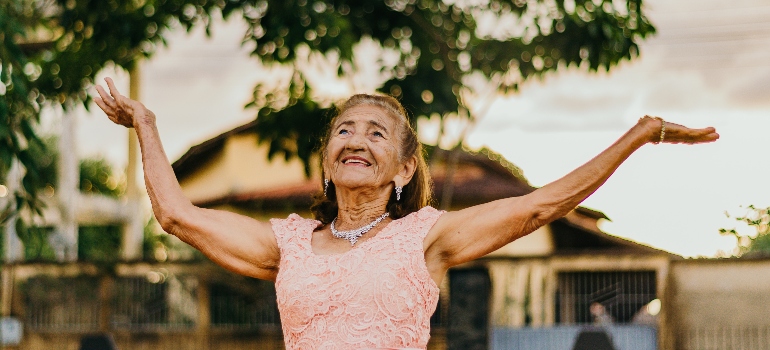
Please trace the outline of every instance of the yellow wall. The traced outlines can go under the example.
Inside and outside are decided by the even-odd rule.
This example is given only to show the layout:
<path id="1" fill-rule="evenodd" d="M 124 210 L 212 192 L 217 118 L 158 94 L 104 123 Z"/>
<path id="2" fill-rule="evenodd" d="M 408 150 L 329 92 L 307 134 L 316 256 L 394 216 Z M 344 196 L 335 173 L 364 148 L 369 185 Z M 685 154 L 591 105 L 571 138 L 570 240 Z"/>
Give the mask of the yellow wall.
<path id="1" fill-rule="evenodd" d="M 554 253 L 555 248 L 551 230 L 549 224 L 540 228 L 528 235 L 518 239 L 487 255 L 487 257 L 521 257 L 548 256 Z"/>
<path id="2" fill-rule="evenodd" d="M 282 157 L 275 157 L 272 161 L 267 161 L 268 145 L 258 145 L 255 134 L 232 135 L 225 142 L 223 149 L 198 169 L 180 182 L 184 193 L 192 202 L 199 202 L 219 198 L 228 194 L 266 190 L 280 186 L 303 183 L 306 179 L 303 164 L 296 158 L 286 163 Z"/>
<path id="3" fill-rule="evenodd" d="M 770 260 L 746 260 L 688 259 L 671 262 L 669 287 L 663 305 L 663 311 L 667 310 L 666 323 L 671 327 L 661 336 L 665 336 L 664 349 L 768 349 L 770 345 L 770 273 Z"/>
<path id="4" fill-rule="evenodd" d="M 685 327 L 694 329 L 720 326 L 725 327 L 770 326 L 770 265 L 770 260 L 749 261 L 733 260 L 716 261 L 702 260 L 675 261 L 671 269 L 672 284 L 672 301 L 675 306 L 673 311 L 678 323 Z"/>

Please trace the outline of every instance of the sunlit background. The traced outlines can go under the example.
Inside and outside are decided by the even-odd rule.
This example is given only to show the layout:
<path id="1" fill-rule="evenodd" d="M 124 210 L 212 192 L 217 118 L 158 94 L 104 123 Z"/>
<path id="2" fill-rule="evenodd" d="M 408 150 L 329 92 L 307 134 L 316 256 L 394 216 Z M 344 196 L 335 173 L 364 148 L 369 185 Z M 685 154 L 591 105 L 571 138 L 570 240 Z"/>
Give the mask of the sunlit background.
<path id="1" fill-rule="evenodd" d="M 686 256 L 711 256 L 730 255 L 736 238 L 719 236 L 719 227 L 752 231 L 724 215 L 745 213 L 741 206 L 752 204 L 762 207 L 770 206 L 770 186 L 766 186 L 770 165 L 763 157 L 769 143 L 764 136 L 770 128 L 770 3 L 762 0 L 722 1 L 713 0 L 685 1 L 646 0 L 647 14 L 658 30 L 658 35 L 641 43 L 641 56 L 632 62 L 625 62 L 609 73 L 587 74 L 578 69 L 564 70 L 524 85 L 519 93 L 508 96 L 491 96 L 479 82 L 479 101 L 493 101 L 479 122 L 471 127 L 465 142 L 469 148 L 489 147 L 520 167 L 533 185 L 543 186 L 587 161 L 616 140 L 644 114 L 658 115 L 669 121 L 695 127 L 715 126 L 722 137 L 716 144 L 693 146 L 669 145 L 647 145 L 631 157 L 602 188 L 584 202 L 585 206 L 605 212 L 613 221 L 601 224 L 606 232 Z M 170 161 L 174 161 L 193 145 L 254 119 L 254 111 L 244 109 L 256 81 L 279 81 L 287 79 L 280 70 L 267 70 L 248 54 L 251 48 L 240 46 L 245 24 L 234 21 L 216 24 L 209 39 L 200 29 L 188 34 L 180 28 L 169 36 L 169 45 L 141 66 L 143 102 L 158 115 L 158 126 Z M 78 152 L 80 156 L 103 156 L 122 169 L 127 161 L 127 133 L 123 128 L 112 125 L 94 105 L 91 112 L 78 111 Z M 374 89 L 381 80 L 374 76 L 373 61 L 362 60 L 357 78 L 342 82 L 331 76 L 318 76 L 332 100 L 354 91 Z M 436 117 L 419 125 L 424 142 L 436 143 Z M 108 69 L 101 75 L 114 77 L 125 94 L 128 89 L 127 73 Z M 48 112 L 44 125 L 51 132 L 57 131 L 56 111 Z M 452 125 L 442 144 L 448 144 L 464 126 Z M 325 64 L 318 57 L 308 62 L 308 69 Z M 376 51 L 373 44 L 360 50 Z"/>

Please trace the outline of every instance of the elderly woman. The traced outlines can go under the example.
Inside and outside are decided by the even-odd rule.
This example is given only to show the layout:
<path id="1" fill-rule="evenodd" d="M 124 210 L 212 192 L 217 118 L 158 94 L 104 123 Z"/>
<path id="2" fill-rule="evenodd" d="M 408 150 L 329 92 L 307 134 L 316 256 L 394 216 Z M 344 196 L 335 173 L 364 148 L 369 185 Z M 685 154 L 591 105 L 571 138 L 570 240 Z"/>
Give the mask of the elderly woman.
<path id="1" fill-rule="evenodd" d="M 275 282 L 286 347 L 292 349 L 426 348 L 429 337 L 429 320 L 437 305 L 441 280 L 450 267 L 481 257 L 568 213 L 602 184 L 628 156 L 647 143 L 699 143 L 715 141 L 719 137 L 713 128 L 693 129 L 645 116 L 614 144 L 590 161 L 564 177 L 525 196 L 503 199 L 453 212 L 442 212 L 429 206 L 430 180 L 420 144 L 403 108 L 397 100 L 387 96 L 355 95 L 342 104 L 323 141 L 322 152 L 323 189 L 312 208 L 315 219 L 305 219 L 293 213 L 286 219 L 274 219 L 267 223 L 232 213 L 195 207 L 182 193 L 161 144 L 153 113 L 138 102 L 122 96 L 108 78 L 109 94 L 99 85 L 96 102 L 114 123 L 136 129 L 141 147 L 147 189 L 155 215 L 164 229 L 202 252 L 219 265 L 237 273 Z"/>

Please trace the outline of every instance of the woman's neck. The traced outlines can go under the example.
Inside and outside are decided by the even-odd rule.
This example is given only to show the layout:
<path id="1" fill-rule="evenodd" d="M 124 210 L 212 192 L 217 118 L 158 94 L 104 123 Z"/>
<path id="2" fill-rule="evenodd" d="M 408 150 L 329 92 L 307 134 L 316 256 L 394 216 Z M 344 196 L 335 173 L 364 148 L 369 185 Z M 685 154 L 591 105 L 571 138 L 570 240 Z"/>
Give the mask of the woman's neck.
<path id="1" fill-rule="evenodd" d="M 345 230 L 354 229 L 368 224 L 386 212 L 389 196 L 383 194 L 375 195 L 368 195 L 361 193 L 346 195 L 342 193 L 338 193 L 337 201 L 338 203 L 338 215 L 335 225 L 338 229 Z"/>

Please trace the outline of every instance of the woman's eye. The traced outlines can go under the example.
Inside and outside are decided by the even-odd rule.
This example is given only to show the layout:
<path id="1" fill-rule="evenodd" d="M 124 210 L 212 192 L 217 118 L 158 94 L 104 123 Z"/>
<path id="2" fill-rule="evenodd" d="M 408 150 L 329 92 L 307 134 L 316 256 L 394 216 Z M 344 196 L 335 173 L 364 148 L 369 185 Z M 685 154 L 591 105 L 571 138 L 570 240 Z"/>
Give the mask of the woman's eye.
<path id="1" fill-rule="evenodd" d="M 379 137 L 384 137 L 384 136 L 381 132 L 377 131 L 373 132 L 373 135 Z"/>
<path id="2" fill-rule="evenodd" d="M 349 134 L 349 131 L 346 129 L 340 129 L 339 132 L 340 135 L 344 135 Z"/>

